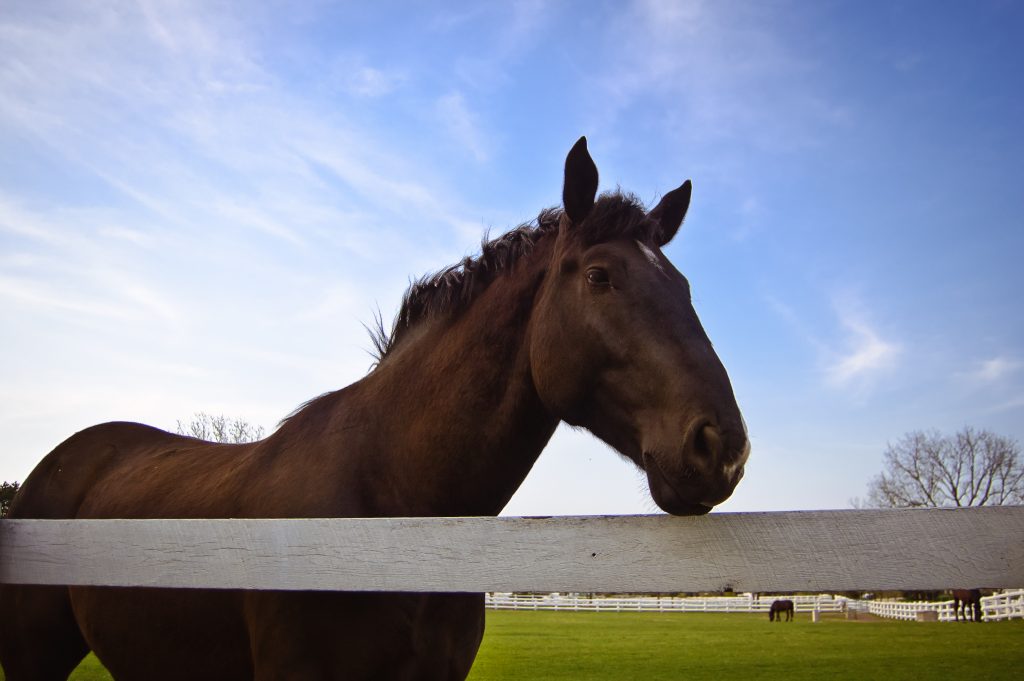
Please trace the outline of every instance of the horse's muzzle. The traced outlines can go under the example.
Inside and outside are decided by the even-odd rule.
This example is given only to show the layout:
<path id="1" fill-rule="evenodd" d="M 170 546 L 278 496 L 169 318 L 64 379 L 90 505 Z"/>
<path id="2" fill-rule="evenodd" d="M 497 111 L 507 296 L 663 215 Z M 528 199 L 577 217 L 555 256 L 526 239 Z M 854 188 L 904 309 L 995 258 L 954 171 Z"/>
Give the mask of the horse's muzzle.
<path id="1" fill-rule="evenodd" d="M 675 515 L 697 515 L 709 512 L 712 507 L 726 500 L 732 493 L 745 471 L 745 463 L 749 454 L 749 442 L 745 435 L 737 436 L 727 433 L 708 423 L 698 423 L 688 432 L 681 454 L 668 458 L 664 454 L 645 451 L 642 455 L 642 466 L 647 474 L 649 489 L 654 500 L 662 510 Z"/>

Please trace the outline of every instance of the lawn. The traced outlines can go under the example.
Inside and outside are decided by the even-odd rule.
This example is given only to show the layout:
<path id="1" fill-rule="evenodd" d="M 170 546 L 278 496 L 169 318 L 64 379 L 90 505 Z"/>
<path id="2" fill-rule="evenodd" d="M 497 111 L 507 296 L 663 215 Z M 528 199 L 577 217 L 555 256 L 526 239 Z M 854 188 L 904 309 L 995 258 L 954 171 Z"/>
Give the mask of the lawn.
<path id="1" fill-rule="evenodd" d="M 793 623 L 769 623 L 765 616 L 740 614 L 488 612 L 487 632 L 469 680 L 641 679 L 648 681 L 683 679 L 690 681 L 730 679 L 796 681 L 803 679 L 857 680 L 884 678 L 888 681 L 919 679 L 1018 679 L 1024 659 L 1024 621 L 977 624 L 925 623 L 891 621 L 847 621 L 836 617 L 814 624 L 803 612 Z M 70 677 L 75 681 L 105 681 L 111 679 L 92 655 Z"/>
<path id="2" fill-rule="evenodd" d="M 485 638 L 470 677 L 471 681 L 531 679 L 623 679 L 704 681 L 725 679 L 798 681 L 802 679 L 856 680 L 875 679 L 1019 679 L 1024 658 L 1024 621 L 978 624 L 926 623 L 891 621 L 847 621 L 836 616 L 813 624 L 808 614 L 800 613 L 792 623 L 769 623 L 766 616 L 740 614 L 489 612 Z"/>

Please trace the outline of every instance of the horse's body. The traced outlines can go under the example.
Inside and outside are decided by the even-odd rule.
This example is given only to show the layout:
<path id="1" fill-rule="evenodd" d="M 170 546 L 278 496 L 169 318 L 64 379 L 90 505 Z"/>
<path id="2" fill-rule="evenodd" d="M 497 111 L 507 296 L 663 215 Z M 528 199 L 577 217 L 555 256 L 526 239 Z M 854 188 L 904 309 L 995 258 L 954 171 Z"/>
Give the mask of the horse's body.
<path id="1" fill-rule="evenodd" d="M 505 506 L 562 420 L 588 428 L 646 471 L 652 495 L 661 508 L 676 514 L 704 513 L 728 497 L 741 476 L 749 446 L 729 381 L 690 304 L 688 283 L 659 250 L 679 228 L 689 202 L 690 183 L 670 193 L 649 213 L 627 196 L 605 195 L 595 201 L 598 174 L 581 139 L 567 157 L 563 211 L 544 211 L 535 227 L 521 227 L 483 246 L 483 254 L 411 286 L 389 339 L 380 334 L 380 364 L 360 382 L 311 401 L 262 442 L 239 445 L 213 444 L 131 423 L 109 423 L 89 428 L 61 443 L 28 477 L 9 511 L 12 518 L 368 517 L 496 515 Z M 0 585 L 0 659 L 9 681 L 63 679 L 91 648 L 119 681 L 173 679 L 461 679 L 467 675 L 483 633 L 483 595 L 259 592 Z"/>
<path id="2" fill-rule="evenodd" d="M 981 622 L 983 618 L 981 603 L 981 593 L 979 589 L 965 589 L 961 590 L 953 590 L 952 592 L 954 603 L 954 616 L 956 621 L 960 621 L 960 616 L 962 613 L 964 622 L 970 621 Z"/>
<path id="3" fill-rule="evenodd" d="M 769 612 L 769 621 L 782 621 L 783 613 L 786 617 L 786 621 L 790 621 L 794 618 L 795 608 L 793 601 L 788 599 L 777 599 L 771 604 Z"/>

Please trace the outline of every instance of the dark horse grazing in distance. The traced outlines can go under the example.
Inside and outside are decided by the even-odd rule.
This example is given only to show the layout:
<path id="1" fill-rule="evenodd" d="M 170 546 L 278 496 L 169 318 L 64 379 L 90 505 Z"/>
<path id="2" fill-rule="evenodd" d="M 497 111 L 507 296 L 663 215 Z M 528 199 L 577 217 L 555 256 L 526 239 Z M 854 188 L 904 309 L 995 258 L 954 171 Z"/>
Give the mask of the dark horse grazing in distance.
<path id="1" fill-rule="evenodd" d="M 970 621 L 973 608 L 973 621 L 979 622 L 983 621 L 983 615 L 981 605 L 981 594 L 979 589 L 966 589 L 964 590 L 953 590 L 954 611 L 955 621 L 960 621 L 960 616 L 962 612 L 964 622 Z"/>
<path id="2" fill-rule="evenodd" d="M 729 497 L 742 474 L 750 446 L 729 380 L 691 305 L 689 283 L 660 250 L 675 236 L 690 203 L 690 182 L 670 192 L 649 212 L 632 197 L 613 192 L 597 197 L 598 172 L 581 137 L 566 159 L 562 209 L 544 210 L 533 225 L 523 225 L 483 245 L 481 254 L 418 281 L 407 291 L 390 334 L 376 334 L 380 362 L 363 380 L 308 402 L 263 441 L 239 445 L 213 444 L 132 423 L 106 423 L 79 432 L 53 450 L 26 480 L 10 511 L 11 518 L 221 518 L 385 517 L 497 515 L 518 488 L 561 421 L 587 428 L 645 471 L 652 497 L 665 512 L 683 515 L 703 514 Z M 190 590 L 0 585 L 0 658 L 9 681 L 62 679 L 92 649 L 117 680 L 462 679 L 468 674 L 484 630 L 483 594 L 350 593 Z"/>
<path id="3" fill-rule="evenodd" d="M 771 604 L 769 612 L 769 621 L 782 621 L 782 615 L 786 614 L 786 621 L 790 621 L 794 618 L 795 608 L 793 601 L 788 599 L 777 599 Z"/>

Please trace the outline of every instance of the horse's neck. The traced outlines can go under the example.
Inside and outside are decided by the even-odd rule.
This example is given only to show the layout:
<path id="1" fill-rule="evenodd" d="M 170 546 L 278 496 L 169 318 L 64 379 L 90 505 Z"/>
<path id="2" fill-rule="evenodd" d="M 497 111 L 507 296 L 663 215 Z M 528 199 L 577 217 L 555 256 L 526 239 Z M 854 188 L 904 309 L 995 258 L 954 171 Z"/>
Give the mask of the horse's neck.
<path id="1" fill-rule="evenodd" d="M 364 506 L 357 512 L 376 515 L 496 515 L 516 491 L 556 428 L 558 420 L 545 410 L 533 386 L 526 337 L 535 293 L 545 269 L 536 252 L 513 273 L 501 275 L 462 312 L 450 318 L 442 315 L 416 323 L 372 374 L 346 390 L 336 409 L 340 419 L 330 430 L 339 441 L 322 445 L 342 457 Z"/>

